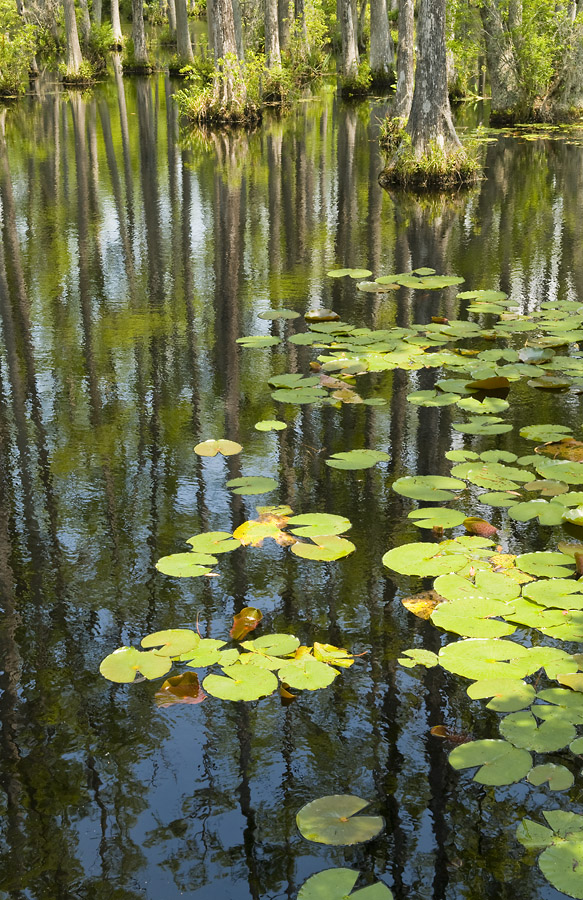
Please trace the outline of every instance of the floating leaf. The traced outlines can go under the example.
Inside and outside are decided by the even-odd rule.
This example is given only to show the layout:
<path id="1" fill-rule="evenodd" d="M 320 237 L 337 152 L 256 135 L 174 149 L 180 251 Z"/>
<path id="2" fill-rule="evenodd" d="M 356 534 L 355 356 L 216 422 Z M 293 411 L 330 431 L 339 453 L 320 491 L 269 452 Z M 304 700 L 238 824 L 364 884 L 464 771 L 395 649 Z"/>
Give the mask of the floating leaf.
<path id="1" fill-rule="evenodd" d="M 284 320 L 291 320 L 300 317 L 300 313 L 286 308 L 282 308 L 278 309 L 268 309 L 258 314 L 258 317 L 262 319 L 273 320 L 283 319 Z"/>
<path id="2" fill-rule="evenodd" d="M 495 491 L 482 494 L 479 497 L 479 502 L 498 508 L 508 508 L 513 506 L 519 501 L 520 495 L 514 491 L 514 493 L 506 491 L 503 492 Z"/>
<path id="3" fill-rule="evenodd" d="M 583 584 L 566 578 L 552 578 L 547 580 L 535 582 L 524 587 L 523 592 L 524 597 L 544 607 L 549 607 L 563 610 L 568 609 L 583 609 L 583 595 L 581 591 Z"/>
<path id="4" fill-rule="evenodd" d="M 354 656 L 344 649 L 336 647 L 333 645 L 314 642 L 313 650 L 314 658 L 330 665 L 338 666 L 343 668 L 347 668 L 353 665 L 354 660 Z"/>
<path id="5" fill-rule="evenodd" d="M 582 900 L 583 896 L 583 833 L 579 832 L 567 836 L 564 841 L 554 843 L 543 851 L 538 861 L 539 866 L 544 876 L 554 887 L 572 897 Z"/>
<path id="6" fill-rule="evenodd" d="M 536 696 L 534 688 L 522 680 L 510 678 L 496 678 L 479 680 L 467 688 L 467 694 L 472 699 L 492 698 L 486 707 L 501 712 L 514 712 L 531 706 Z"/>
<path id="7" fill-rule="evenodd" d="M 497 678 L 514 678 L 521 679 L 526 675 L 524 662 L 528 655 L 528 649 L 519 644 L 510 641 L 491 639 L 468 639 L 447 645 L 439 651 L 439 664 L 448 671 L 473 680 L 483 680 Z"/>
<path id="8" fill-rule="evenodd" d="M 280 668 L 279 675 L 281 681 L 290 687 L 300 690 L 314 690 L 328 686 L 339 674 L 338 670 L 320 660 L 309 657 L 306 657 L 287 662 Z"/>
<path id="9" fill-rule="evenodd" d="M 359 876 L 359 872 L 344 868 L 335 868 L 319 872 L 307 879 L 301 887 L 297 896 L 297 900 L 351 900 L 355 898 L 359 900 L 392 900 L 393 895 L 389 888 L 380 881 L 351 893 L 351 892 Z"/>
<path id="10" fill-rule="evenodd" d="M 109 680 L 118 683 L 132 683 L 139 673 L 149 680 L 164 676 L 170 669 L 173 664 L 169 658 L 158 655 L 151 651 L 142 652 L 132 647 L 124 646 L 109 654 L 101 663 L 99 669 L 101 674 Z"/>
<path id="11" fill-rule="evenodd" d="M 372 274 L 371 270 L 360 268 L 345 268 L 328 271 L 327 276 L 336 278 L 348 276 L 354 279 L 361 279 L 370 277 Z"/>
<path id="12" fill-rule="evenodd" d="M 549 502 L 541 498 L 529 501 L 521 502 L 513 505 L 509 511 L 509 517 L 517 521 L 524 522 L 537 518 L 541 525 L 552 526 L 560 524 L 565 512 L 564 508 L 557 503 Z"/>
<path id="13" fill-rule="evenodd" d="M 203 683 L 204 690 L 214 696 L 224 700 L 238 701 L 242 700 L 246 701 L 255 700 L 273 693 L 278 687 L 277 677 L 271 671 L 255 666 L 245 666 L 237 663 L 223 669 L 224 675 L 207 675 Z"/>
<path id="14" fill-rule="evenodd" d="M 477 571 L 475 577 L 475 582 L 456 574 L 443 575 L 436 579 L 434 586 L 436 591 L 448 600 L 492 600 L 505 603 L 512 601 L 520 596 L 521 590 L 519 586 L 504 574 L 487 571 Z"/>
<path id="15" fill-rule="evenodd" d="M 465 488 L 465 484 L 457 479 L 440 476 L 406 476 L 396 480 L 393 484 L 393 490 L 402 495 L 413 499 L 420 500 L 448 501 L 454 498 L 452 491 L 459 491 Z"/>
<path id="16" fill-rule="evenodd" d="M 439 545 L 424 543 L 409 543 L 392 549 L 383 555 L 382 562 L 386 567 L 402 574 L 411 575 L 416 575 L 420 577 L 435 576 L 460 571 L 467 563 L 467 556 L 460 554 L 445 554 Z"/>
<path id="17" fill-rule="evenodd" d="M 255 429 L 262 432 L 277 431 L 283 430 L 287 428 L 287 424 L 278 420 L 262 420 L 255 423 Z"/>
<path id="18" fill-rule="evenodd" d="M 326 392 L 323 388 L 313 387 L 308 388 L 286 389 L 275 390 L 271 395 L 274 400 L 281 402 L 295 404 L 307 404 L 316 402 L 323 399 L 327 396 Z"/>
<path id="19" fill-rule="evenodd" d="M 316 387 L 320 385 L 320 377 L 316 375 L 314 376 L 305 376 L 301 374 L 292 373 L 273 376 L 267 380 L 271 386 L 278 388 L 290 388 L 292 389 Z"/>
<path id="20" fill-rule="evenodd" d="M 421 649 L 412 649 L 410 650 L 403 651 L 405 657 L 401 657 L 397 660 L 403 667 L 411 668 L 417 665 L 422 665 L 427 668 L 431 668 L 438 665 L 438 657 L 434 652 Z"/>
<path id="21" fill-rule="evenodd" d="M 500 723 L 500 733 L 515 746 L 541 753 L 558 751 L 569 744 L 574 738 L 576 734 L 576 729 L 571 723 L 564 721 L 544 721 L 539 726 L 531 712 L 524 710 L 506 716 Z"/>
<path id="22" fill-rule="evenodd" d="M 540 493 L 543 497 L 547 496 L 554 497 L 564 494 L 568 491 L 568 486 L 560 482 L 543 479 L 528 482 L 525 486 L 525 490 L 531 492 L 535 491 Z"/>
<path id="23" fill-rule="evenodd" d="M 191 545 L 193 551 L 200 554 L 209 554 L 212 556 L 223 553 L 232 551 L 238 548 L 241 544 L 239 540 L 233 538 L 232 533 L 219 531 L 217 532 L 205 532 L 194 536 L 188 539 L 187 543 Z M 208 564 L 214 564 L 215 560 Z"/>
<path id="24" fill-rule="evenodd" d="M 213 557 L 191 552 L 183 553 L 174 554 L 160 558 L 156 564 L 156 569 L 163 574 L 173 577 L 198 577 L 209 574 L 212 570 L 209 566 L 217 562 Z"/>
<path id="25" fill-rule="evenodd" d="M 312 544 L 301 542 L 297 542 L 291 547 L 292 553 L 302 558 L 317 561 L 334 561 L 342 558 L 352 553 L 356 548 L 351 542 L 347 540 L 334 535 L 322 536 L 312 538 L 316 543 Z"/>
<path id="26" fill-rule="evenodd" d="M 463 283 L 465 279 L 455 276 L 432 275 L 422 276 L 416 276 L 412 274 L 410 275 L 395 276 L 395 282 L 408 288 L 424 290 L 436 290 Z"/>
<path id="27" fill-rule="evenodd" d="M 428 620 L 436 607 L 441 603 L 445 602 L 445 599 L 434 590 L 429 590 L 410 597 L 403 598 L 401 602 L 406 609 L 416 616 L 424 620 Z"/>
<path id="28" fill-rule="evenodd" d="M 441 391 L 433 390 L 415 391 L 407 396 L 408 401 L 418 406 L 433 407 L 449 406 L 455 403 L 459 400 L 459 395 L 454 393 L 445 393 Z"/>
<path id="29" fill-rule="evenodd" d="M 480 455 L 472 451 L 464 450 L 452 450 L 445 453 L 445 457 L 450 461 L 459 462 L 474 461 L 480 459 Z"/>
<path id="30" fill-rule="evenodd" d="M 535 766 L 527 775 L 527 780 L 535 786 L 539 786 L 547 782 L 551 790 L 561 791 L 570 789 L 575 781 L 572 773 L 564 765 L 548 764 Z"/>
<path id="31" fill-rule="evenodd" d="M 200 637 L 197 633 L 190 629 L 171 629 L 152 633 L 144 637 L 141 642 L 141 646 L 145 648 L 158 648 L 154 651 L 158 656 L 177 657 L 197 647 L 200 641 Z"/>
<path id="32" fill-rule="evenodd" d="M 500 740 L 480 740 L 462 744 L 452 750 L 449 756 L 449 763 L 456 769 L 472 768 L 476 766 L 480 766 L 473 780 L 481 784 L 499 786 L 511 784 L 521 780 L 530 770 L 532 766 L 532 758 L 526 750 L 517 748 L 506 741 Z"/>
<path id="33" fill-rule="evenodd" d="M 345 794 L 325 796 L 311 802 L 302 807 L 296 815 L 296 822 L 301 835 L 308 840 L 334 846 L 352 845 L 370 840 L 384 829 L 384 819 L 379 816 L 361 816 L 355 815 L 369 806 L 369 802 L 353 795 Z"/>
<path id="34" fill-rule="evenodd" d="M 509 379 L 503 376 L 494 376 L 475 380 L 468 383 L 467 387 L 471 390 L 488 392 L 504 390 L 510 388 L 510 383 Z"/>
<path id="35" fill-rule="evenodd" d="M 431 615 L 431 619 L 434 624 L 446 630 L 466 637 L 487 638 L 503 637 L 511 634 L 517 629 L 513 625 L 488 617 L 503 615 L 506 608 L 504 604 L 494 600 L 459 599 L 439 605 Z"/>
<path id="36" fill-rule="evenodd" d="M 263 476 L 244 476 L 227 481 L 226 486 L 233 489 L 233 493 L 240 495 L 255 495 L 269 492 L 278 486 L 275 479 Z"/>
<path id="37" fill-rule="evenodd" d="M 516 565 L 520 570 L 532 575 L 539 577 L 552 578 L 560 578 L 567 577 L 572 574 L 572 570 L 566 567 L 575 564 L 559 552 L 546 551 L 548 552 L 527 553 L 517 556 L 516 561 Z"/>
<path id="38" fill-rule="evenodd" d="M 452 427 L 458 432 L 473 435 L 492 435 L 505 433 L 512 430 L 512 425 L 503 423 L 499 417 L 491 416 L 484 416 L 482 417 L 471 418 L 469 422 L 465 424 L 454 423 Z"/>
<path id="39" fill-rule="evenodd" d="M 205 668 L 215 664 L 218 664 L 224 667 L 232 665 L 239 659 L 239 652 L 236 648 L 224 651 L 220 649 L 227 642 L 215 639 L 202 639 L 196 650 L 185 654 L 187 665 L 192 668 Z"/>
<path id="40" fill-rule="evenodd" d="M 289 546 L 295 542 L 295 539 L 280 529 L 287 523 L 287 518 L 278 516 L 263 516 L 256 520 L 249 520 L 244 522 L 236 529 L 234 533 L 243 546 L 261 547 L 265 539 L 272 539 L 281 546 Z"/>
<path id="41" fill-rule="evenodd" d="M 549 846 L 553 842 L 554 835 L 552 831 L 544 826 L 526 818 L 519 824 L 516 833 L 517 840 L 527 849 L 542 849 Z"/>
<path id="42" fill-rule="evenodd" d="M 511 463 L 517 460 L 517 454 L 508 451 L 498 450 L 488 450 L 490 451 L 485 451 L 480 454 L 480 459 L 485 462 L 499 463 L 497 462 Z"/>
<path id="43" fill-rule="evenodd" d="M 352 526 L 350 520 L 345 517 L 332 514 L 320 513 L 312 513 L 294 516 L 289 519 L 287 525 L 292 526 L 290 529 L 293 534 L 299 537 L 314 539 L 321 536 L 328 536 L 341 534 L 349 530 Z"/>
<path id="44" fill-rule="evenodd" d="M 520 431 L 520 436 L 528 440 L 536 442 L 548 442 L 561 441 L 565 435 L 571 433 L 572 429 L 567 426 L 548 424 L 542 425 L 535 425 L 523 427 Z"/>
<path id="45" fill-rule="evenodd" d="M 566 522 L 572 525 L 583 527 L 583 506 L 579 506 L 575 508 L 564 512 L 563 511 L 562 519 Z"/>
<path id="46" fill-rule="evenodd" d="M 357 470 L 369 468 L 382 461 L 390 461 L 390 454 L 381 451 L 362 449 L 336 453 L 326 460 L 326 464 L 331 467 L 338 469 L 351 470 Z"/>
<path id="47" fill-rule="evenodd" d="M 556 459 L 563 459 L 580 462 L 583 461 L 583 442 L 582 442 L 569 437 L 558 440 L 549 442 L 535 448 L 535 452 Z"/>
<path id="48" fill-rule="evenodd" d="M 473 299 L 483 301 L 497 301 L 507 299 L 508 295 L 503 292 L 490 289 L 481 290 L 467 291 L 457 294 L 455 299 Z"/>
<path id="49" fill-rule="evenodd" d="M 247 650 L 255 652 L 259 652 L 271 656 L 286 656 L 294 652 L 300 646 L 300 641 L 296 636 L 284 633 L 276 633 L 262 636 L 252 641 L 245 641 L 241 646 Z"/>
<path id="50" fill-rule="evenodd" d="M 538 377 L 530 379 L 527 382 L 529 386 L 537 389 L 557 391 L 558 390 L 566 390 L 571 384 L 571 379 L 565 379 L 559 376 L 547 375 L 543 375 Z"/>
<path id="51" fill-rule="evenodd" d="M 493 397 L 485 397 L 482 402 L 473 397 L 466 398 L 458 399 L 457 404 L 460 409 L 475 414 L 496 414 L 504 411 L 509 408 L 509 402 L 503 399 Z"/>
<path id="52" fill-rule="evenodd" d="M 333 322 L 340 321 L 340 315 L 329 309 L 324 308 L 318 309 L 311 310 L 305 313 L 304 317 L 307 322 Z"/>
<path id="53" fill-rule="evenodd" d="M 224 456 L 236 455 L 242 451 L 242 446 L 236 442 L 224 439 L 216 440 L 209 439 L 196 445 L 193 450 L 198 456 L 213 457 L 219 453 Z"/>
<path id="54" fill-rule="evenodd" d="M 464 514 L 456 510 L 436 507 L 429 507 L 427 508 L 421 508 L 412 511 L 408 514 L 408 518 L 413 519 L 416 526 L 426 529 L 442 529 L 455 527 L 461 524 L 464 520 Z"/>
<path id="55" fill-rule="evenodd" d="M 252 335 L 250 336 L 244 336 L 236 339 L 236 342 L 245 348 L 252 349 L 260 349 L 274 346 L 281 343 L 280 339 L 273 336 Z"/>
<path id="56" fill-rule="evenodd" d="M 167 708 L 175 705 L 184 704 L 198 704 L 204 700 L 207 695 L 201 690 L 198 678 L 196 673 L 186 672 L 170 678 L 163 682 L 161 687 L 154 696 L 156 703 L 159 708 Z"/>
<path id="57" fill-rule="evenodd" d="M 261 611 L 252 607 L 243 607 L 233 618 L 233 625 L 229 633 L 231 638 L 239 641 L 256 628 L 263 618 Z"/>

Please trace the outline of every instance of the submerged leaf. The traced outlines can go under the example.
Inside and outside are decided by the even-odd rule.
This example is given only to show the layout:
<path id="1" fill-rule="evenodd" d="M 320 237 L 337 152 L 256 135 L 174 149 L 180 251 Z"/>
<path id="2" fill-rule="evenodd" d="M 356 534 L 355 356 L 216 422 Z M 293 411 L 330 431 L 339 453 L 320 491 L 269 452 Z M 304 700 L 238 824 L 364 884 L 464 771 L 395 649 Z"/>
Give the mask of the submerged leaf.
<path id="1" fill-rule="evenodd" d="M 302 807 L 296 815 L 296 822 L 301 835 L 308 840 L 320 843 L 337 846 L 352 845 L 370 840 L 384 829 L 384 819 L 379 816 L 361 816 L 355 815 L 369 806 L 369 802 L 353 795 L 345 794 L 325 796 L 311 802 Z"/>
<path id="2" fill-rule="evenodd" d="M 233 625 L 229 633 L 231 638 L 239 641 L 256 628 L 263 618 L 261 611 L 252 607 L 245 607 L 233 616 Z"/>
<path id="3" fill-rule="evenodd" d="M 167 708 L 175 705 L 184 704 L 192 705 L 201 703 L 208 696 L 201 690 L 197 674 L 196 673 L 186 672 L 180 675 L 174 676 L 164 681 L 161 687 L 156 693 L 154 697 L 156 703 L 159 708 Z"/>

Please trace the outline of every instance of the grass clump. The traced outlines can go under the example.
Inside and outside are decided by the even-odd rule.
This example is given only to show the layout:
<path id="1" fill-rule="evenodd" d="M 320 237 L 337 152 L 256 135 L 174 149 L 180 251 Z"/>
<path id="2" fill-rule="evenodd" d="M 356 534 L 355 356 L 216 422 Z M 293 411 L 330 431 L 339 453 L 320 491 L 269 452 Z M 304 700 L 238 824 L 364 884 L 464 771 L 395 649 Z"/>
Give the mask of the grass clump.
<path id="1" fill-rule="evenodd" d="M 369 63 L 365 58 L 360 63 L 358 69 L 355 73 L 348 76 L 342 76 L 340 79 L 340 92 L 343 98 L 348 99 L 358 97 L 365 95 L 369 92 L 373 78 Z"/>
<path id="2" fill-rule="evenodd" d="M 464 147 L 445 149 L 432 142 L 427 151 L 419 155 L 415 153 L 405 132 L 397 151 L 389 164 L 380 174 L 379 179 L 382 186 L 401 186 L 406 188 L 443 189 L 450 189 L 474 182 L 478 179 L 479 163 Z"/>
<path id="3" fill-rule="evenodd" d="M 83 60 L 77 72 L 70 71 L 65 63 L 59 63 L 59 74 L 63 83 L 71 87 L 77 86 L 82 87 L 93 84 L 96 77 L 96 70 L 93 64 L 88 60 Z"/>

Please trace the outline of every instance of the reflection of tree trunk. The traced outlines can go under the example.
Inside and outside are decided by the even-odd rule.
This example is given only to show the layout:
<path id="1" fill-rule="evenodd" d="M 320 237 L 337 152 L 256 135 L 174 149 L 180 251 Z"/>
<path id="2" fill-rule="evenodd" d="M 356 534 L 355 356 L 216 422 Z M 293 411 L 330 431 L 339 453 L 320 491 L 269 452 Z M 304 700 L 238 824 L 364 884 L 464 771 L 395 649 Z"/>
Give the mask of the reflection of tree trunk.
<path id="1" fill-rule="evenodd" d="M 133 188 L 133 178 L 130 149 L 129 129 L 125 91 L 121 58 L 118 53 L 114 53 L 112 57 L 116 84 L 120 122 L 126 193 L 126 200 L 130 237 L 133 236 L 134 207 Z"/>
<path id="2" fill-rule="evenodd" d="M 414 87 L 414 0 L 400 0 L 399 5 L 398 35 L 397 72 L 397 81 L 393 116 L 407 118 L 410 113 Z"/>
<path id="3" fill-rule="evenodd" d="M 135 290 L 135 281 L 134 264 L 130 237 L 128 232 L 126 211 L 123 204 L 122 187 L 117 162 L 117 158 L 113 142 L 109 109 L 107 102 L 103 99 L 99 99 L 99 110 L 103 137 L 118 221 L 127 279 L 131 298 Z"/>
<path id="4" fill-rule="evenodd" d="M 355 172 L 355 156 L 357 117 L 356 108 L 351 105 L 341 110 L 339 118 L 338 133 L 338 216 L 336 240 L 336 258 L 348 264 L 352 257 L 351 248 L 352 227 L 358 222 L 358 213 Z"/>

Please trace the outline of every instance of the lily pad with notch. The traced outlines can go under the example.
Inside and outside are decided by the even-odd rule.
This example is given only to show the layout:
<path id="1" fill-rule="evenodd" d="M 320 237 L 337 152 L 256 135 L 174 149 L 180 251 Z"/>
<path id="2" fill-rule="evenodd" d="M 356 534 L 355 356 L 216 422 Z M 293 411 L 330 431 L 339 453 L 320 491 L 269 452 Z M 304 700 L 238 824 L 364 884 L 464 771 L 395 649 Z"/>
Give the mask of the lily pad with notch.
<path id="1" fill-rule="evenodd" d="M 279 670 L 279 679 L 289 687 L 298 690 L 315 690 L 329 686 L 340 673 L 330 665 L 309 656 L 287 661 Z"/>
<path id="2" fill-rule="evenodd" d="M 277 487 L 277 481 L 272 478 L 264 476 L 244 476 L 227 481 L 226 486 L 234 491 L 233 493 L 246 496 L 267 493 L 273 490 Z"/>
<path id="3" fill-rule="evenodd" d="M 353 889 L 359 877 L 360 872 L 345 868 L 334 868 L 319 872 L 308 878 L 300 888 L 296 900 L 354 900 L 393 900 L 393 894 L 385 884 L 379 881 L 355 891 Z"/>
<path id="4" fill-rule="evenodd" d="M 215 532 L 204 532 L 193 536 L 186 541 L 191 546 L 193 551 L 198 554 L 208 554 L 212 557 L 216 555 L 232 551 L 241 546 L 240 540 L 234 538 L 232 534 L 228 532 L 219 531 Z M 212 560 L 209 564 L 213 564 L 217 560 Z"/>
<path id="5" fill-rule="evenodd" d="M 252 335 L 244 336 L 236 339 L 236 343 L 247 349 L 262 349 L 274 346 L 280 344 L 281 340 L 274 336 Z"/>
<path id="6" fill-rule="evenodd" d="M 285 320 L 292 320 L 300 317 L 300 313 L 286 308 L 271 308 L 259 313 L 258 317 L 267 320 L 276 320 L 280 319 Z"/>
<path id="7" fill-rule="evenodd" d="M 213 457 L 220 453 L 221 455 L 226 456 L 236 455 L 242 451 L 243 447 L 239 443 L 224 439 L 215 440 L 209 439 L 198 444 L 194 447 L 194 451 L 197 455 L 205 457 Z"/>
<path id="8" fill-rule="evenodd" d="M 468 696 L 472 699 L 478 699 L 491 698 L 487 708 L 500 712 L 514 712 L 531 706 L 537 696 L 533 686 L 520 679 L 508 678 L 494 678 L 492 679 L 483 679 L 473 683 L 467 689 Z"/>
<path id="9" fill-rule="evenodd" d="M 161 656 L 151 651 L 142 652 L 133 647 L 125 646 L 114 651 L 102 660 L 99 668 L 100 672 L 106 679 L 118 683 L 132 683 L 139 674 L 149 680 L 161 677 L 167 673 L 172 667 L 172 661 L 167 657 Z"/>
<path id="10" fill-rule="evenodd" d="M 334 846 L 346 846 L 368 841 L 375 837 L 383 830 L 385 823 L 383 817 L 357 815 L 371 804 L 367 801 L 350 794 L 324 796 L 311 802 L 302 807 L 296 815 L 296 822 L 301 835 L 308 840 Z"/>
<path id="11" fill-rule="evenodd" d="M 316 561 L 336 561 L 349 555 L 357 549 L 354 544 L 347 540 L 335 535 L 321 535 L 312 537 L 313 543 L 308 543 L 299 541 L 292 545 L 291 550 L 295 555 L 305 559 Z"/>
<path id="12" fill-rule="evenodd" d="M 308 513 L 289 517 L 287 524 L 290 528 L 292 534 L 299 537 L 314 539 L 320 536 L 327 536 L 343 534 L 351 528 L 352 524 L 348 518 L 334 514 L 322 513 Z"/>
<path id="13" fill-rule="evenodd" d="M 532 757 L 526 750 L 517 748 L 507 741 L 487 739 L 464 743 L 453 749 L 449 756 L 449 761 L 453 768 L 458 769 L 472 768 L 479 766 L 473 780 L 481 784 L 497 786 L 509 785 L 519 781 L 532 769 Z"/>
<path id="14" fill-rule="evenodd" d="M 411 511 L 408 515 L 408 518 L 414 520 L 414 524 L 418 527 L 425 529 L 443 529 L 455 527 L 461 525 L 465 518 L 464 514 L 456 510 L 437 507 L 427 507 Z"/>
<path id="15" fill-rule="evenodd" d="M 370 468 L 380 462 L 389 461 L 391 457 L 388 453 L 381 451 L 366 449 L 354 450 L 332 454 L 330 458 L 325 461 L 327 465 L 333 468 L 345 470 L 358 470 Z"/>
<path id="16" fill-rule="evenodd" d="M 161 573 L 173 577 L 198 577 L 210 574 L 212 571 L 212 567 L 217 561 L 215 558 L 209 555 L 191 552 L 172 554 L 159 559 L 156 564 L 156 569 Z"/>
<path id="17" fill-rule="evenodd" d="M 153 651 L 156 655 L 168 657 L 178 657 L 183 654 L 196 648 L 200 641 L 200 636 L 191 629 L 171 629 L 154 632 L 144 637 L 141 641 L 141 647 L 148 649 L 156 648 Z"/>
<path id="18" fill-rule="evenodd" d="M 538 786 L 547 783 L 551 790 L 562 791 L 570 789 L 574 782 L 574 777 L 571 771 L 563 765 L 549 763 L 547 764 L 535 766 L 527 775 L 527 781 L 533 785 Z"/>
<path id="19" fill-rule="evenodd" d="M 429 476 L 405 476 L 396 480 L 392 486 L 393 490 L 399 494 L 413 499 L 438 502 L 451 500 L 455 497 L 454 493 L 465 489 L 466 485 L 462 481 L 448 477 L 427 475 Z"/>
<path id="20" fill-rule="evenodd" d="M 217 675 L 213 674 L 207 675 L 203 682 L 203 689 L 208 693 L 220 699 L 234 701 L 247 701 L 256 700 L 271 694 L 278 688 L 278 679 L 271 671 L 255 666 L 244 666 L 238 662 L 223 669 L 223 675 Z"/>

